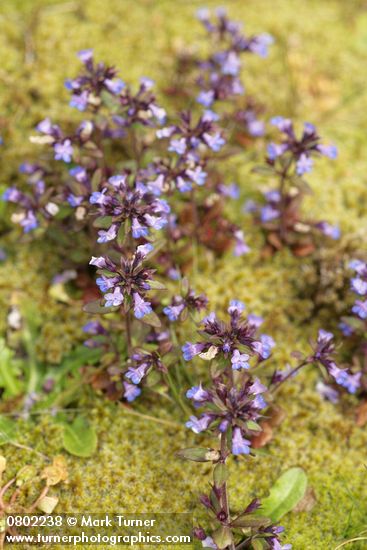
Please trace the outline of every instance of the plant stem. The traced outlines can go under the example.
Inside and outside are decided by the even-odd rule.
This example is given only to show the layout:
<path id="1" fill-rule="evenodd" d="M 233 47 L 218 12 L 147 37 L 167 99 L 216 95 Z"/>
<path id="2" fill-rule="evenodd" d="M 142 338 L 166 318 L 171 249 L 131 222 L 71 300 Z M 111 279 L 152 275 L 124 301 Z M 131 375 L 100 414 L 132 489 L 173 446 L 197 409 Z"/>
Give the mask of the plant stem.
<path id="1" fill-rule="evenodd" d="M 310 360 L 306 359 L 293 369 L 280 381 L 269 391 L 274 394 L 278 390 L 280 386 L 302 368 L 307 365 L 310 364 Z"/>
<path id="2" fill-rule="evenodd" d="M 130 310 L 125 313 L 125 322 L 127 339 L 128 353 L 130 357 L 132 350 L 132 344 L 131 325 L 131 314 Z"/>
<path id="3" fill-rule="evenodd" d="M 227 482 L 225 481 L 223 485 L 222 492 L 222 497 L 223 507 L 225 511 L 227 520 L 226 518 L 227 523 L 230 523 L 231 520 L 230 517 L 229 499 L 228 495 Z M 227 433 L 225 432 L 221 434 L 220 442 L 221 444 L 221 450 L 220 448 L 221 455 L 220 462 L 225 465 L 228 453 L 227 444 Z M 231 550 L 235 550 L 235 545 L 233 541 L 229 546 Z"/>

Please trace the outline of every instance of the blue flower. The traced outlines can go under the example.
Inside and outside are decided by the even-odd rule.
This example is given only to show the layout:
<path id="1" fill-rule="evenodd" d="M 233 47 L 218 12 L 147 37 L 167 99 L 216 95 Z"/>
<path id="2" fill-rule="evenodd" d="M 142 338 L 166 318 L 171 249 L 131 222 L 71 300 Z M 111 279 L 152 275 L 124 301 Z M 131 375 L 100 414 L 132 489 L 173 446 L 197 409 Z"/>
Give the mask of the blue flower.
<path id="1" fill-rule="evenodd" d="M 138 293 L 134 293 L 133 295 L 134 303 L 134 314 L 137 319 L 140 319 L 149 314 L 152 313 L 152 308 L 150 302 L 144 301 L 144 300 Z"/>
<path id="2" fill-rule="evenodd" d="M 179 139 L 172 139 L 168 148 L 168 151 L 174 152 L 180 155 L 184 154 L 186 150 L 186 140 L 183 138 Z"/>
<path id="3" fill-rule="evenodd" d="M 166 218 L 160 217 L 151 216 L 150 214 L 146 214 L 145 213 L 144 218 L 148 225 L 154 229 L 159 230 L 161 229 L 168 223 Z"/>
<path id="4" fill-rule="evenodd" d="M 250 364 L 248 362 L 249 358 L 249 354 L 241 354 L 239 350 L 237 348 L 233 353 L 231 358 L 232 368 L 233 369 L 235 370 L 246 369 L 250 368 Z"/>
<path id="5" fill-rule="evenodd" d="M 336 147 L 332 145 L 328 145 L 330 146 L 319 144 L 321 145 L 317 145 L 317 148 L 320 153 L 325 156 L 331 159 L 336 159 L 338 155 L 338 151 Z"/>
<path id="6" fill-rule="evenodd" d="M 68 203 L 74 208 L 80 206 L 80 205 L 83 201 L 83 196 L 76 196 L 72 194 L 69 194 L 67 198 Z"/>
<path id="7" fill-rule="evenodd" d="M 274 40 L 270 34 L 266 33 L 261 33 L 255 37 L 250 44 L 249 49 L 254 53 L 262 57 L 267 57 L 268 53 L 268 49 L 271 44 L 273 44 Z"/>
<path id="8" fill-rule="evenodd" d="M 317 226 L 321 232 L 327 236 L 335 240 L 339 239 L 341 234 L 340 229 L 338 226 L 334 226 L 330 224 L 327 222 L 321 222 L 317 224 Z"/>
<path id="9" fill-rule="evenodd" d="M 302 175 L 306 173 L 308 173 L 312 171 L 313 164 L 313 160 L 305 154 L 303 152 L 300 157 L 296 164 L 296 171 L 298 175 Z"/>
<path id="10" fill-rule="evenodd" d="M 351 287 L 353 291 L 360 295 L 365 295 L 367 292 L 367 282 L 359 278 L 352 278 L 351 281 Z"/>
<path id="11" fill-rule="evenodd" d="M 86 110 L 88 103 L 88 101 L 89 95 L 87 91 L 84 91 L 80 94 L 73 94 L 69 103 L 70 106 L 77 109 L 82 112 Z"/>
<path id="12" fill-rule="evenodd" d="M 265 205 L 267 206 L 262 207 L 260 211 L 260 216 L 262 223 L 266 223 L 275 219 L 279 217 L 279 211 L 271 206 L 269 205 Z"/>
<path id="13" fill-rule="evenodd" d="M 54 143 L 55 160 L 62 160 L 66 163 L 67 163 L 71 162 L 73 153 L 73 147 L 71 146 L 71 142 L 68 138 L 64 142 L 60 143 Z"/>
<path id="14" fill-rule="evenodd" d="M 193 432 L 198 434 L 207 429 L 211 419 L 209 415 L 204 414 L 200 419 L 194 416 L 189 417 L 191 418 L 185 423 L 186 427 L 190 428 Z"/>
<path id="15" fill-rule="evenodd" d="M 182 311 L 184 310 L 185 306 L 184 304 L 177 304 L 179 305 L 168 306 L 163 309 L 163 312 L 169 319 L 171 322 L 177 321 Z"/>
<path id="16" fill-rule="evenodd" d="M 245 305 L 242 301 L 236 300 L 231 300 L 230 303 L 228 310 L 229 315 L 230 314 L 237 313 L 242 313 L 245 309 Z"/>
<path id="17" fill-rule="evenodd" d="M 136 368 L 129 368 L 125 375 L 126 378 L 130 379 L 133 384 L 139 384 L 144 377 L 146 373 L 147 369 L 147 364 L 143 364 Z"/>
<path id="18" fill-rule="evenodd" d="M 365 301 L 363 301 L 357 300 L 352 308 L 352 312 L 359 316 L 362 319 L 367 319 L 367 300 Z"/>
<path id="19" fill-rule="evenodd" d="M 118 280 L 114 277 L 112 278 L 103 276 L 96 279 L 96 283 L 97 285 L 103 293 L 107 292 L 109 290 L 114 287 L 114 286 L 117 281 Z"/>
<path id="20" fill-rule="evenodd" d="M 230 51 L 223 61 L 221 66 L 223 74 L 228 75 L 234 76 L 238 75 L 241 65 L 240 59 L 239 58 L 234 51 Z"/>
<path id="21" fill-rule="evenodd" d="M 103 189 L 101 193 L 97 191 L 92 193 L 90 197 L 89 202 L 92 204 L 96 204 L 103 205 L 108 204 L 110 198 L 106 196 L 107 189 Z"/>
<path id="22" fill-rule="evenodd" d="M 93 255 L 89 263 L 89 264 L 97 267 L 101 269 L 107 267 L 106 261 L 104 257 L 103 256 L 99 257 L 94 257 Z"/>
<path id="23" fill-rule="evenodd" d="M 83 49 L 77 53 L 77 57 L 84 63 L 86 63 L 92 59 L 93 57 L 93 49 Z"/>
<path id="24" fill-rule="evenodd" d="M 252 346 L 253 350 L 257 352 L 262 359 L 267 359 L 270 357 L 272 348 L 276 345 L 274 341 L 270 336 L 266 335 L 261 335 L 260 338 L 260 342 L 258 341 L 253 343 Z"/>
<path id="25" fill-rule="evenodd" d="M 240 428 L 236 427 L 235 427 L 233 431 L 232 442 L 232 453 L 235 455 L 245 454 L 249 454 L 250 452 L 250 441 L 247 440 L 242 437 L 242 434 Z"/>
<path id="26" fill-rule="evenodd" d="M 99 238 L 97 240 L 98 243 L 105 243 L 110 241 L 116 238 L 117 234 L 117 229 L 116 225 L 113 224 L 108 230 L 102 230 L 98 231 Z"/>
<path id="27" fill-rule="evenodd" d="M 133 218 L 132 223 L 132 236 L 137 239 L 142 237 L 146 237 L 147 236 L 149 232 L 147 227 L 142 225 L 138 220 L 137 218 Z"/>
<path id="28" fill-rule="evenodd" d="M 127 401 L 130 402 L 134 401 L 141 393 L 141 389 L 135 385 L 130 383 L 124 382 L 124 387 L 125 389 L 124 396 Z"/>
<path id="29" fill-rule="evenodd" d="M 213 91 L 209 90 L 210 91 L 201 91 L 197 97 L 196 99 L 198 103 L 202 104 L 205 107 L 210 107 L 212 104 L 214 100 L 215 95 Z"/>
<path id="30" fill-rule="evenodd" d="M 218 132 L 213 135 L 207 134 L 209 133 L 204 133 L 203 137 L 210 148 L 212 150 L 217 153 L 222 148 L 225 143 L 225 141 L 219 132 Z"/>
<path id="31" fill-rule="evenodd" d="M 106 301 L 105 303 L 105 307 L 114 307 L 119 306 L 123 303 L 124 299 L 122 292 L 120 287 L 116 287 L 112 293 L 108 293 L 104 296 Z"/>
<path id="32" fill-rule="evenodd" d="M 201 167 L 202 166 L 198 166 L 194 169 L 190 169 L 186 170 L 186 174 L 199 186 L 204 185 L 206 180 L 207 174 Z"/>
<path id="33" fill-rule="evenodd" d="M 202 388 L 201 384 L 198 386 L 194 386 L 191 388 L 186 392 L 186 396 L 187 398 L 199 403 L 199 402 L 203 402 L 207 400 L 209 396 L 208 392 Z"/>
<path id="34" fill-rule="evenodd" d="M 201 353 L 203 349 L 204 345 L 199 343 L 197 344 L 186 342 L 182 348 L 181 348 L 183 352 L 183 356 L 186 361 L 190 361 L 193 357 Z"/>
<path id="35" fill-rule="evenodd" d="M 69 170 L 69 174 L 73 177 L 79 182 L 82 182 L 86 180 L 87 176 L 86 169 L 80 166 L 75 166 Z"/>
<path id="36" fill-rule="evenodd" d="M 147 255 L 154 249 L 153 245 L 149 243 L 147 243 L 143 245 L 139 245 L 136 250 L 137 252 L 138 253 L 145 257 Z"/>
<path id="37" fill-rule="evenodd" d="M 178 190 L 182 193 L 190 191 L 192 188 L 192 184 L 191 182 L 186 180 L 180 176 L 176 179 L 176 183 Z"/>
<path id="38" fill-rule="evenodd" d="M 27 233 L 33 230 L 38 227 L 39 224 L 37 219 L 33 211 L 29 210 L 26 214 L 23 219 L 20 220 L 20 224 L 23 228 L 24 232 Z"/>
<path id="39" fill-rule="evenodd" d="M 108 79 L 104 79 L 104 84 L 107 88 L 112 94 L 117 95 L 124 89 L 126 85 L 125 84 L 121 79 L 114 79 L 116 80 Z"/>

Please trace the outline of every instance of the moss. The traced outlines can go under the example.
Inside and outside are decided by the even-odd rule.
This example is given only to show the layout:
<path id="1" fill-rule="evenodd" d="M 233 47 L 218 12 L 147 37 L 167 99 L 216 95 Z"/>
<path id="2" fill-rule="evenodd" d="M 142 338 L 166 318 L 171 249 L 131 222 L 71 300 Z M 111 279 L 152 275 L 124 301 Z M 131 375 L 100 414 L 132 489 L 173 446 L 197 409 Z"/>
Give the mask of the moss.
<path id="1" fill-rule="evenodd" d="M 226 5 L 234 18 L 245 21 L 249 32 L 265 30 L 275 35 L 277 41 L 268 60 L 246 58 L 246 88 L 268 106 L 268 115 L 280 113 L 319 124 L 322 135 L 340 146 L 339 162 L 320 161 L 310 181 L 316 193 L 308 198 L 306 208 L 310 215 L 340 223 L 343 231 L 358 234 L 361 242 L 365 242 L 367 215 L 366 157 L 367 95 L 363 68 L 367 47 L 367 18 L 362 1 L 274 0 L 227 0 Z M 64 123 L 79 115 L 65 108 L 68 98 L 62 82 L 79 69 L 75 51 L 93 45 L 97 56 L 120 67 L 122 78 L 133 82 L 145 73 L 164 85 L 174 48 L 194 41 L 203 46 L 202 34 L 191 16 L 200 3 L 141 0 L 135 3 L 118 0 L 54 0 L 2 0 L 0 16 L 1 87 L 0 98 L 0 132 L 3 136 L 1 184 L 18 180 L 17 165 L 26 158 L 33 158 L 39 150 L 27 140 L 34 124 L 47 115 Z M 314 391 L 315 377 L 310 371 L 296 379 L 280 397 L 287 416 L 264 457 L 254 460 L 241 460 L 231 464 L 233 503 L 238 508 L 255 495 L 264 495 L 280 472 L 293 465 L 304 466 L 318 501 L 310 513 L 290 513 L 283 522 L 295 550 L 329 550 L 345 538 L 363 530 L 367 511 L 365 459 L 367 433 L 354 425 L 352 398 L 335 407 L 322 401 Z M 82 403 L 99 432 L 99 450 L 89 461 L 68 456 L 70 486 L 60 489 L 60 511 L 191 511 L 200 516 L 196 495 L 207 487 L 210 474 L 207 465 L 181 464 L 174 456 L 175 451 L 199 440 L 182 428 L 182 419 L 162 403 L 138 404 L 139 411 L 177 422 L 177 428 L 134 416 L 126 410 L 96 398 Z M 224 309 L 228 300 L 234 296 L 245 301 L 250 311 L 266 316 L 266 328 L 278 342 L 274 362 L 280 368 L 288 361 L 290 349 L 306 350 L 308 339 L 319 327 L 320 319 L 309 319 L 313 307 L 307 294 L 301 292 L 304 277 L 312 282 L 313 272 L 309 262 L 298 260 L 285 251 L 270 260 L 259 261 L 260 238 L 248 219 L 244 222 L 253 250 L 244 260 L 226 256 L 216 261 L 209 253 L 201 259 L 194 287 L 207 292 L 214 307 Z M 22 311 L 30 316 L 36 328 L 36 348 L 39 361 L 57 365 L 82 336 L 80 330 L 83 320 L 78 299 L 64 305 L 49 295 L 49 280 L 64 267 L 60 251 L 40 239 L 32 244 L 15 230 L 4 239 L 10 258 L 0 265 L 0 331 L 6 331 L 6 315 L 10 304 L 19 304 Z M 50 416 L 20 425 L 23 443 L 51 456 L 61 451 L 61 433 Z M 255 196 L 262 182 L 249 175 L 249 165 L 239 156 L 228 167 L 228 174 L 241 185 L 243 200 Z M 11 447 L 3 448 L 14 469 L 32 460 L 39 465 L 39 457 Z M 233 216 L 239 217 L 241 205 L 231 207 Z M 323 321 L 335 322 L 324 315 Z M 205 5 L 216 6 L 212 0 Z"/>

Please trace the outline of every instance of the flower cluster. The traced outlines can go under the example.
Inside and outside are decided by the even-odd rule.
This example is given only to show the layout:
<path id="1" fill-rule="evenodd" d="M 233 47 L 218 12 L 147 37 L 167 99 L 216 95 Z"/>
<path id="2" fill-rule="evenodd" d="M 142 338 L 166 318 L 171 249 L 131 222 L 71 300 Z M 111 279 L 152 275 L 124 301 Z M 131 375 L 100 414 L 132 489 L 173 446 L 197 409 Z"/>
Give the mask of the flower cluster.
<path id="1" fill-rule="evenodd" d="M 263 57 L 267 57 L 268 47 L 273 41 L 271 36 L 265 33 L 248 37 L 241 32 L 241 25 L 228 19 L 225 10 L 219 8 L 215 13 L 216 19 L 212 19 L 209 10 L 199 10 L 198 17 L 214 41 L 220 45 L 221 49 L 215 52 L 206 59 L 198 63 L 200 74 L 198 81 L 201 91 L 197 98 L 198 102 L 208 108 L 217 100 L 225 100 L 244 93 L 244 87 L 239 76 L 241 68 L 240 54 L 244 52 L 254 53 Z"/>
<path id="2" fill-rule="evenodd" d="M 133 239 L 148 238 L 150 229 L 160 230 L 167 224 L 167 219 L 170 209 L 166 201 L 155 196 L 160 192 L 160 180 L 150 180 L 145 183 L 138 173 L 132 181 L 128 173 L 111 176 L 101 187 L 101 190 L 93 192 L 90 197 L 90 203 L 96 206 L 98 215 L 103 220 L 107 220 L 108 227 L 99 231 L 98 243 L 103 243 L 114 240 L 122 230 L 126 234 L 131 233 Z"/>
<path id="3" fill-rule="evenodd" d="M 240 301 L 236 300 L 232 300 L 228 309 L 230 317 L 229 324 L 219 320 L 214 312 L 211 313 L 202 320 L 202 328 L 198 331 L 202 338 L 201 341 L 194 343 L 187 342 L 182 349 L 184 358 L 187 362 L 197 355 L 204 359 L 222 358 L 225 359 L 230 358 L 233 370 L 248 369 L 250 366 L 249 361 L 251 355 L 257 356 L 258 361 L 268 359 L 275 344 L 273 340 L 270 336 L 264 335 L 257 336 L 257 330 L 263 320 L 255 315 L 249 315 L 246 320 L 241 316 L 246 306 Z"/>
<path id="4" fill-rule="evenodd" d="M 188 313 L 193 313 L 198 312 L 207 307 L 208 301 L 207 297 L 203 294 L 195 295 L 195 291 L 189 288 L 184 296 L 177 295 L 172 298 L 171 304 L 163 308 L 163 313 L 168 317 L 169 321 L 174 322 L 178 320 L 185 320 Z"/>
<path id="5" fill-rule="evenodd" d="M 134 314 L 137 319 L 141 319 L 152 312 L 151 303 L 145 299 L 147 293 L 151 288 L 151 282 L 155 271 L 142 265 L 145 258 L 153 248 L 150 244 L 138 245 L 135 253 L 130 257 L 120 257 L 119 264 L 115 263 L 111 258 L 102 256 L 98 257 L 92 257 L 90 264 L 98 268 L 97 274 L 101 275 L 97 278 L 97 284 L 104 295 L 104 307 L 120 307 L 123 303 L 125 312 L 127 312 L 133 307 Z"/>
<path id="6" fill-rule="evenodd" d="M 322 155 L 332 159 L 337 158 L 337 149 L 331 145 L 323 145 L 315 127 L 309 123 L 305 123 L 301 137 L 297 138 L 292 121 L 279 116 L 274 118 L 270 121 L 282 134 L 283 138 L 280 143 L 271 142 L 268 146 L 267 151 L 266 165 L 257 167 L 253 171 L 278 179 L 278 187 L 264 193 L 265 204 L 258 204 L 253 201 L 248 201 L 245 205 L 245 211 L 252 212 L 257 223 L 261 226 L 265 233 L 268 247 L 274 252 L 286 245 L 297 255 L 302 256 L 314 251 L 316 234 L 321 233 L 335 240 L 340 237 L 340 229 L 325 221 L 316 221 L 304 219 L 301 212 L 302 203 L 305 193 L 310 191 L 310 187 L 302 177 L 311 171 L 313 166 L 313 157 Z"/>
<path id="7" fill-rule="evenodd" d="M 185 425 L 195 433 L 199 433 L 208 429 L 217 434 L 225 433 L 231 430 L 232 436 L 232 454 L 236 455 L 243 454 L 249 454 L 251 442 L 247 438 L 252 436 L 260 429 L 256 422 L 261 417 L 261 412 L 267 405 L 261 394 L 267 391 L 266 387 L 262 385 L 258 379 L 252 380 L 250 379 L 238 388 L 234 386 L 229 388 L 222 377 L 214 378 L 212 390 L 204 390 L 201 385 L 192 387 L 186 394 L 188 398 L 192 400 L 196 408 L 207 407 L 199 418 L 193 415 Z"/>

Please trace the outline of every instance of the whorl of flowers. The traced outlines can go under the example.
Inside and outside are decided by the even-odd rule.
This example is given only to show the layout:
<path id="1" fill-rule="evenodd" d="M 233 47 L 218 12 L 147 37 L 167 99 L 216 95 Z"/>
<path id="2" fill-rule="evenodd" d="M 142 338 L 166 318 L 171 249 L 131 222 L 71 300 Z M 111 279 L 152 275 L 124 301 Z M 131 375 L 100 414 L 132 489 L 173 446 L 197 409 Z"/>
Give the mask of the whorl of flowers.
<path id="1" fill-rule="evenodd" d="M 258 328 L 262 322 L 261 318 L 251 315 L 246 319 L 241 316 L 245 308 L 244 304 L 237 300 L 232 300 L 228 309 L 230 319 L 228 323 L 218 319 L 215 313 L 211 313 L 202 320 L 202 328 L 198 331 L 202 339 L 201 341 L 194 343 L 187 342 L 182 349 L 184 358 L 187 362 L 197 355 L 202 358 L 207 359 L 217 358 L 230 359 L 233 370 L 248 369 L 250 366 L 249 361 L 251 356 L 256 356 L 259 361 L 265 360 L 270 357 L 271 351 L 275 344 L 273 340 L 270 336 L 257 334 Z"/>
<path id="2" fill-rule="evenodd" d="M 136 318 L 141 319 L 152 312 L 152 307 L 150 301 L 146 299 L 146 295 L 151 289 L 154 270 L 144 266 L 144 259 L 154 248 L 149 244 L 137 246 L 136 252 L 129 256 L 121 256 L 119 262 L 117 263 L 107 256 L 92 257 L 90 264 L 98 268 L 97 272 L 99 276 L 96 281 L 99 288 L 104 295 L 104 307 L 118 307 L 123 305 L 126 313 L 132 309 Z"/>
<path id="3" fill-rule="evenodd" d="M 90 203 L 96 206 L 98 217 L 106 222 L 107 227 L 99 232 L 98 242 L 102 243 L 114 240 L 121 230 L 126 234 L 131 234 L 134 239 L 147 238 L 151 229 L 159 230 L 167 224 L 167 216 L 170 212 L 170 208 L 166 201 L 155 196 L 160 192 L 159 179 L 144 181 L 138 174 L 133 178 L 128 172 L 110 177 L 101 187 L 100 191 L 93 192 L 90 197 Z"/>

